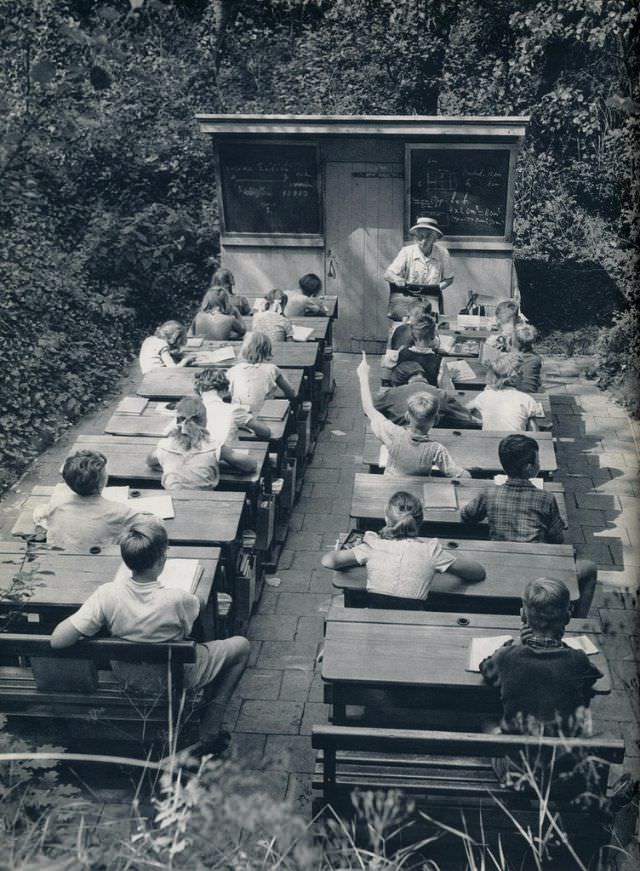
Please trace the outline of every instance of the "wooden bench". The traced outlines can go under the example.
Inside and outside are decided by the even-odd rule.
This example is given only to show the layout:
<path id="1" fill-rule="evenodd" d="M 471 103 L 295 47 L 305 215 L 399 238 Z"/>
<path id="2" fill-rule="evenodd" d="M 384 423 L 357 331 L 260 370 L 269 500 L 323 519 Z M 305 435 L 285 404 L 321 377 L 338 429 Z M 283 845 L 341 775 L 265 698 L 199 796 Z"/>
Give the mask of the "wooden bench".
<path id="1" fill-rule="evenodd" d="M 163 741 L 177 726 L 182 711 L 180 726 L 182 740 L 191 741 L 197 731 L 197 712 L 195 708 L 185 720 L 185 713 L 192 705 L 181 706 L 183 687 L 183 665 L 195 662 L 196 646 L 194 641 L 178 641 L 167 643 L 136 643 L 109 638 L 84 640 L 69 648 L 53 651 L 48 635 L 0 633 L 0 709 L 10 716 L 33 719 L 74 721 L 69 733 L 81 737 L 83 721 L 88 725 L 89 743 L 97 742 L 101 748 L 110 739 L 120 745 L 125 740 L 146 746 L 159 739 Z M 125 692 L 110 668 L 110 661 L 166 665 L 171 677 L 165 692 L 159 691 L 155 697 Z"/>
<path id="2" fill-rule="evenodd" d="M 445 867 L 469 867 L 462 840 L 437 824 L 466 832 L 468 837 L 494 851 L 504 850 L 510 868 L 533 867 L 530 851 L 516 825 L 536 835 L 553 827 L 532 790 L 519 791 L 501 786 L 490 761 L 510 754 L 516 760 L 557 757 L 571 750 L 588 763 L 593 779 L 589 789 L 598 796 L 606 796 L 610 763 L 620 763 L 625 755 L 623 741 L 610 739 L 562 739 L 467 733 L 329 726 L 313 726 L 312 745 L 318 753 L 313 777 L 314 814 L 329 804 L 340 816 L 354 816 L 353 790 L 377 792 L 399 791 L 415 805 L 404 828 L 395 819 L 389 828 L 397 832 L 388 847 L 417 843 L 440 833 L 440 837 L 426 845 L 425 855 L 434 861 L 458 862 Z M 552 790 L 549 809 L 568 836 L 570 844 L 586 864 L 609 840 L 607 806 L 595 800 L 586 805 L 575 804 L 572 794 Z M 558 870 L 577 867 L 566 848 L 554 847 L 552 862 L 543 866 Z M 366 822 L 361 819 L 355 829 L 357 841 L 365 832 Z"/>

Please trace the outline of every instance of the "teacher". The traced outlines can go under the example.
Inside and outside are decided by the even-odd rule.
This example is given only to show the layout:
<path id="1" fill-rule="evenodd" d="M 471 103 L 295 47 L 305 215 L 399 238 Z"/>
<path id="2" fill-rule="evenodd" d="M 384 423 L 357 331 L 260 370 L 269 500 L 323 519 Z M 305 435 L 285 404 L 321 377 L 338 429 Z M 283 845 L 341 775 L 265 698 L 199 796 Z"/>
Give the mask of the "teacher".
<path id="1" fill-rule="evenodd" d="M 443 235 L 435 219 L 421 216 L 409 231 L 416 240 L 413 244 L 403 247 L 384 274 L 384 278 L 391 286 L 388 317 L 395 321 L 400 321 L 407 315 L 410 302 L 418 297 L 431 302 L 434 311 L 443 313 L 442 302 L 442 293 L 453 281 L 450 256 L 446 248 L 437 242 Z"/>

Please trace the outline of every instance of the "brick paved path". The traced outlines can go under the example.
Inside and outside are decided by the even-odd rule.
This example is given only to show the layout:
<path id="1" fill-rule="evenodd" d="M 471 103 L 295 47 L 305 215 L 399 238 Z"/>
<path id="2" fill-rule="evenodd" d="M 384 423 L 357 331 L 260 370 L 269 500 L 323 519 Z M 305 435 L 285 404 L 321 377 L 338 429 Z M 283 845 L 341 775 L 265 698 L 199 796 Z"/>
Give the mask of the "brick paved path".
<path id="1" fill-rule="evenodd" d="M 331 594 L 330 573 L 320 567 L 320 554 L 334 545 L 337 535 L 348 528 L 353 473 L 361 470 L 364 422 L 360 409 L 355 371 L 358 357 L 338 354 L 335 358 L 336 392 L 298 503 L 276 576 L 267 585 L 250 629 L 252 652 L 250 665 L 227 712 L 227 723 L 234 733 L 234 746 L 249 766 L 266 770 L 275 796 L 289 795 L 301 811 L 308 811 L 309 779 L 312 763 L 309 734 L 313 723 L 327 722 L 321 682 L 313 667 Z M 640 637 L 636 594 L 640 561 L 639 499 L 637 442 L 640 428 L 591 383 L 582 378 L 575 361 L 552 358 L 545 363 L 546 386 L 551 395 L 560 470 L 556 478 L 564 483 L 571 527 L 568 534 L 582 556 L 593 558 L 599 565 L 600 581 L 591 616 L 600 616 L 608 631 L 603 645 L 609 658 L 615 687 L 611 696 L 597 699 L 593 707 L 596 721 L 626 738 L 627 767 L 640 777 L 640 753 L 637 740 L 639 718 L 637 667 L 640 656 Z M 16 513 L 16 505 L 39 479 L 56 472 L 66 449 L 79 433 L 100 432 L 117 399 L 111 400 L 100 411 L 87 417 L 53 448 L 45 452 L 15 490 L 7 494 L 0 509 L 0 531 L 7 537 Z M 120 393 L 133 391 L 136 372 L 122 383 Z"/>

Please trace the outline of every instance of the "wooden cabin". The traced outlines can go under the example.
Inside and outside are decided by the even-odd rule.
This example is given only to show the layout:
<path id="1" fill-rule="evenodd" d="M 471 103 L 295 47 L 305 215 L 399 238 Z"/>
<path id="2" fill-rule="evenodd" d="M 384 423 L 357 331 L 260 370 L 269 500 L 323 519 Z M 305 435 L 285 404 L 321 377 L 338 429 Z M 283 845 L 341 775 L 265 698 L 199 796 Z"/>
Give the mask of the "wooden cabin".
<path id="1" fill-rule="evenodd" d="M 512 256 L 513 193 L 516 158 L 528 125 L 527 117 L 253 115 L 198 114 L 201 130 L 214 138 L 223 265 L 233 271 L 239 292 L 262 293 L 274 287 L 292 289 L 303 274 L 313 271 L 323 279 L 325 295 L 338 297 L 340 316 L 335 329 L 334 347 L 339 351 L 381 350 L 388 331 L 387 308 L 389 290 L 382 274 L 403 245 L 411 241 L 407 231 L 418 216 L 436 217 L 445 234 L 444 241 L 453 259 L 455 281 L 444 295 L 445 314 L 455 313 L 466 303 L 470 289 L 480 293 L 480 301 L 489 304 L 518 292 Z"/>

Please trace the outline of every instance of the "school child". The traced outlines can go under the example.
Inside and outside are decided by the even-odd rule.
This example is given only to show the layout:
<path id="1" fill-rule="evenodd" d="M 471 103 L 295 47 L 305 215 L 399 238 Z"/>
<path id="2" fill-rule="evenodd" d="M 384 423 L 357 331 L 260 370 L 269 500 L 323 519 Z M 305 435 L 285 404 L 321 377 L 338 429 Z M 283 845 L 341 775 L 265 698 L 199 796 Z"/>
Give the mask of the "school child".
<path id="1" fill-rule="evenodd" d="M 228 293 L 231 306 L 235 309 L 236 316 L 251 315 L 251 305 L 245 296 L 234 293 L 235 279 L 231 271 L 224 268 L 220 268 L 214 273 L 211 283 L 211 287 L 221 287 Z"/>
<path id="2" fill-rule="evenodd" d="M 200 311 L 196 314 L 190 329 L 192 335 L 208 340 L 219 340 L 224 341 L 242 338 L 246 331 L 243 321 L 233 313 L 233 309 L 227 291 L 221 287 L 214 287 L 205 293 L 200 306 Z"/>
<path id="3" fill-rule="evenodd" d="M 322 557 L 322 564 L 329 569 L 345 569 L 358 565 L 367 565 L 367 590 L 370 594 L 369 603 L 379 607 L 408 607 L 408 600 L 426 600 L 432 580 L 436 572 L 447 572 L 469 582 L 481 582 L 485 577 L 485 570 L 479 563 L 443 550 L 437 538 L 419 540 L 418 536 L 423 519 L 423 506 L 419 499 L 406 491 L 398 491 L 390 499 L 385 510 L 385 525 L 379 534 L 370 530 L 365 533 L 362 542 L 351 549 L 331 551 Z"/>
<path id="4" fill-rule="evenodd" d="M 201 370 L 195 375 L 195 391 L 201 398 L 207 413 L 207 425 L 212 441 L 224 444 L 238 437 L 239 427 L 251 431 L 259 438 L 268 441 L 271 437 L 271 430 L 253 416 L 248 407 L 228 402 L 229 394 L 229 383 L 224 370 L 209 367 Z"/>
<path id="5" fill-rule="evenodd" d="M 200 600 L 190 592 L 161 585 L 158 579 L 165 565 L 167 552 L 167 532 L 158 518 L 146 518 L 134 524 L 123 536 L 120 545 L 122 559 L 131 573 L 129 577 L 102 584 L 77 611 L 58 625 L 51 636 L 51 646 L 55 649 L 70 647 L 84 637 L 91 637 L 106 628 L 112 636 L 128 641 L 154 643 L 184 640 L 189 636 L 194 622 L 200 611 Z M 185 686 L 191 690 L 204 689 L 207 696 L 213 689 L 213 696 L 202 713 L 200 724 L 201 743 L 191 750 L 199 754 L 220 754 L 230 742 L 230 735 L 221 729 L 225 707 L 247 664 L 250 651 L 249 643 L 243 636 L 197 644 L 195 663 L 184 665 Z M 146 664 L 113 662 L 112 667 L 117 677 L 130 689 L 139 691 L 166 688 L 165 668 Z"/>
<path id="6" fill-rule="evenodd" d="M 513 336 L 513 347 L 518 363 L 520 375 L 516 384 L 517 389 L 527 393 L 536 393 L 540 391 L 541 381 L 542 358 L 532 350 L 537 337 L 537 330 L 531 324 L 516 324 Z"/>
<path id="7" fill-rule="evenodd" d="M 67 457 L 62 468 L 62 476 L 68 488 L 68 492 L 54 492 L 47 505 L 37 507 L 34 511 L 34 523 L 47 531 L 47 543 L 51 546 L 69 549 L 87 550 L 91 547 L 117 543 L 121 534 L 133 521 L 141 516 L 133 507 L 106 499 L 101 495 L 107 481 L 107 459 L 101 452 L 86 450 L 81 450 Z"/>
<path id="8" fill-rule="evenodd" d="M 439 408 L 437 400 L 433 397 L 426 394 L 419 394 L 410 398 L 407 404 L 408 427 L 398 426 L 385 418 L 374 406 L 369 383 L 370 368 L 367 362 L 365 353 L 362 351 L 362 360 L 356 370 L 360 384 L 360 391 L 363 410 L 369 419 L 373 433 L 386 447 L 389 455 L 385 471 L 386 475 L 431 475 L 434 464 L 446 477 L 470 477 L 470 473 L 455 462 L 445 447 L 429 438 L 429 432 L 436 419 Z"/>
<path id="9" fill-rule="evenodd" d="M 450 428 L 479 428 L 480 424 L 464 406 L 455 397 L 444 390 L 429 384 L 424 373 L 420 371 L 411 376 L 406 384 L 394 387 L 383 388 L 374 399 L 374 407 L 388 419 L 399 425 L 405 425 L 409 399 L 418 394 L 426 394 L 433 397 L 439 403 L 439 411 L 436 421 L 441 427 Z"/>
<path id="10" fill-rule="evenodd" d="M 521 315 L 518 304 L 512 299 L 506 299 L 501 301 L 496 305 L 495 316 L 498 331 L 487 338 L 486 345 L 487 348 L 492 348 L 499 352 L 511 352 L 513 343 L 513 336 L 515 328 L 518 323 L 526 323 L 525 318 Z"/>
<path id="11" fill-rule="evenodd" d="M 176 427 L 164 438 L 160 440 L 156 448 L 147 457 L 148 466 L 162 470 L 162 486 L 167 490 L 192 489 L 214 490 L 220 480 L 219 461 L 223 460 L 235 470 L 244 474 L 250 474 L 256 471 L 256 462 L 248 456 L 211 439 L 207 426 L 207 413 L 200 397 L 192 396 L 181 399 L 176 409 Z"/>
<path id="12" fill-rule="evenodd" d="M 157 328 L 154 335 L 146 338 L 143 342 L 139 354 L 139 364 L 143 375 L 153 370 L 165 367 L 186 366 L 193 362 L 193 356 L 183 356 L 178 362 L 174 357 L 178 357 L 181 349 L 186 343 L 187 335 L 185 327 L 177 321 L 173 320 L 164 323 Z"/>
<path id="13" fill-rule="evenodd" d="M 272 398 L 278 386 L 285 396 L 292 401 L 296 399 L 296 393 L 278 367 L 270 362 L 272 355 L 272 343 L 268 336 L 255 330 L 245 336 L 240 352 L 241 361 L 228 370 L 227 375 L 231 389 L 232 402 L 248 406 L 253 414 L 257 414 L 267 398 Z"/>
<path id="14" fill-rule="evenodd" d="M 529 481 L 539 473 L 539 451 L 537 441 L 523 434 L 505 436 L 499 444 L 499 459 L 508 480 L 501 486 L 491 485 L 461 509 L 462 523 L 476 524 L 488 519 L 490 539 L 496 541 L 563 543 L 565 529 L 555 497 L 552 493 L 537 488 Z M 593 597 L 597 580 L 597 567 L 591 560 L 577 559 L 576 566 L 580 596 L 575 613 L 576 617 L 587 617 Z"/>
<path id="15" fill-rule="evenodd" d="M 485 681 L 499 691 L 503 710 L 500 731 L 509 734 L 534 734 L 572 736 L 589 735 L 590 729 L 589 706 L 595 682 L 603 676 L 583 651 L 570 648 L 562 640 L 565 627 L 571 617 L 570 592 L 562 581 L 549 578 L 539 578 L 529 582 L 524 591 L 522 611 L 523 631 L 519 642 L 510 642 L 481 662 L 480 669 Z"/>
<path id="16" fill-rule="evenodd" d="M 418 299 L 410 303 L 406 316 L 400 321 L 392 323 L 388 335 L 386 352 L 381 363 L 381 382 L 383 386 L 392 384 L 393 367 L 397 364 L 397 353 L 404 347 L 410 346 L 413 341 L 413 327 L 421 327 L 427 317 L 432 317 L 432 306 L 428 300 Z M 415 366 L 413 370 L 417 372 L 419 367 Z"/>
<path id="17" fill-rule="evenodd" d="M 255 314 L 253 320 L 253 330 L 266 334 L 272 342 L 285 341 L 293 336 L 293 327 L 291 322 L 283 313 L 286 309 L 288 297 L 281 289 L 274 289 L 265 295 L 263 309 Z"/>
<path id="18" fill-rule="evenodd" d="M 289 292 L 287 304 L 284 312 L 287 317 L 318 316 L 327 316 L 327 311 L 321 301 L 316 298 L 322 289 L 322 283 L 320 278 L 315 274 L 309 273 L 302 276 L 298 282 L 299 290 Z"/>
<path id="19" fill-rule="evenodd" d="M 437 386 L 442 357 L 436 350 L 438 345 L 437 326 L 435 320 L 427 314 L 421 321 L 417 322 L 411 326 L 411 344 L 400 349 L 397 355 L 397 362 L 392 371 L 391 381 L 394 386 L 406 384 L 409 378 L 417 371 L 423 372 L 429 384 Z"/>
<path id="20" fill-rule="evenodd" d="M 482 419 L 482 430 L 487 431 L 508 431 L 537 430 L 535 418 L 542 415 L 542 410 L 539 404 L 532 396 L 515 388 L 520 372 L 517 359 L 514 354 L 502 354 L 495 359 L 486 363 L 487 377 L 487 384 L 484 390 L 479 392 L 466 406 L 469 410 L 478 410 Z"/>

